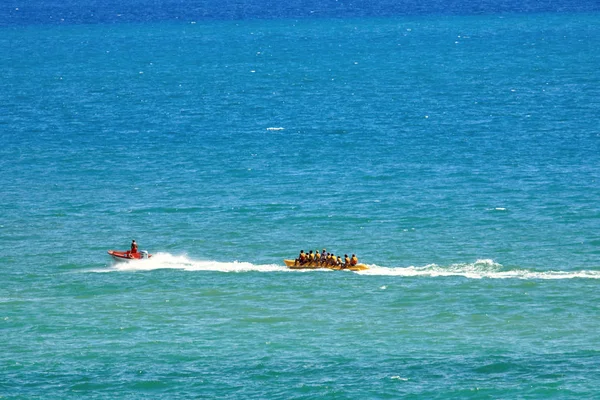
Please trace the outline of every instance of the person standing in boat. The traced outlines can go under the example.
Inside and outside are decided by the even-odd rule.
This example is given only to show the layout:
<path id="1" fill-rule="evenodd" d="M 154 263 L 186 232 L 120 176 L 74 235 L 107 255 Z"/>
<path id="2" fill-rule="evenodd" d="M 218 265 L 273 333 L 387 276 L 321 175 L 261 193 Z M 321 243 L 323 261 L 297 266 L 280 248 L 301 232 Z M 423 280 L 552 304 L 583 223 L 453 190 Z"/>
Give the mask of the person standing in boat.
<path id="1" fill-rule="evenodd" d="M 138 252 L 138 245 L 135 240 L 132 240 L 130 253 L 133 254 L 139 253 Z"/>
<path id="2" fill-rule="evenodd" d="M 135 256 L 138 252 L 138 246 L 135 240 L 132 240 L 131 246 L 129 251 L 126 252 L 127 257 L 130 258 L 135 258 Z"/>

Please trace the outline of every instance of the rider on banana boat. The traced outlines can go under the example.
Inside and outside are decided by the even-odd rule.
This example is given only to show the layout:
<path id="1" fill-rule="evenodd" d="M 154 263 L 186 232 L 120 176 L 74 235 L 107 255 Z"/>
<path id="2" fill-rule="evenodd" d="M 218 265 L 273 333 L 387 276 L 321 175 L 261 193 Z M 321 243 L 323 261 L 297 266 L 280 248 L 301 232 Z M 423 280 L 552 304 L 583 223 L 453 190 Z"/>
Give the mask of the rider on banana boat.
<path id="1" fill-rule="evenodd" d="M 320 254 L 318 248 L 315 252 L 314 259 L 315 264 L 318 266 L 320 265 Z"/>
<path id="2" fill-rule="evenodd" d="M 336 255 L 332 253 L 330 261 L 330 266 L 335 267 L 337 264 L 337 257 Z"/>
<path id="3" fill-rule="evenodd" d="M 307 262 L 309 263 L 309 264 L 314 262 L 314 257 L 315 257 L 312 250 L 309 251 Z"/>
<path id="4" fill-rule="evenodd" d="M 327 258 L 328 254 L 325 248 L 324 247 L 321 254 L 320 265 L 321 266 L 325 266 L 327 262 Z"/>
<path id="5" fill-rule="evenodd" d="M 295 265 L 302 265 L 306 263 L 307 261 L 307 257 L 306 252 L 305 254 L 303 250 L 301 250 L 299 255 L 297 259 L 295 259 Z"/>
<path id="6" fill-rule="evenodd" d="M 352 258 L 350 260 L 350 264 L 351 266 L 355 266 L 358 265 L 358 260 L 355 254 L 352 254 Z"/>
<path id="7" fill-rule="evenodd" d="M 350 265 L 351 260 L 350 259 L 346 253 L 344 256 L 344 262 L 342 267 L 345 268 L 349 267 Z"/>

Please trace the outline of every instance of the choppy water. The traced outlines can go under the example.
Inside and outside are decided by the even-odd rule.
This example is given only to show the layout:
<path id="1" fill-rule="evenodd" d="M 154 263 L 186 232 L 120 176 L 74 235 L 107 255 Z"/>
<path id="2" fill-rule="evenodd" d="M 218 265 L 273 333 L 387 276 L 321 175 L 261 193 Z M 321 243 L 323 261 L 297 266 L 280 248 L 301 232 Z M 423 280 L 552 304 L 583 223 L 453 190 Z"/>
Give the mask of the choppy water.
<path id="1" fill-rule="evenodd" d="M 3 340 L 0 356 L 0 396 L 11 398 L 199 398 L 594 398 L 597 392 L 600 229 L 599 14 L 541 14 L 468 16 L 398 16 L 327 19 L 212 20 L 84 25 L 19 25 L 0 28 L 0 267 L 0 318 Z M 281 262 L 300 251 L 325 247 L 336 253 L 355 252 L 371 269 L 362 272 L 290 271 Z M 155 256 L 149 261 L 114 264 L 105 250 L 125 249 L 134 238 Z"/>

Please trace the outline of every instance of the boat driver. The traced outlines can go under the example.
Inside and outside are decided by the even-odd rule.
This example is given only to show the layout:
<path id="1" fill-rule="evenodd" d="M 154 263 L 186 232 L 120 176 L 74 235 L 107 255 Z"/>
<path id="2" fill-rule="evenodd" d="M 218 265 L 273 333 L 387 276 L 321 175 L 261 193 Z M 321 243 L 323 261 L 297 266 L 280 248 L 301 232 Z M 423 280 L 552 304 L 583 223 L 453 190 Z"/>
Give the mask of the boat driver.
<path id="1" fill-rule="evenodd" d="M 139 253 L 138 252 L 138 246 L 135 240 L 132 240 L 130 253 L 133 254 Z"/>

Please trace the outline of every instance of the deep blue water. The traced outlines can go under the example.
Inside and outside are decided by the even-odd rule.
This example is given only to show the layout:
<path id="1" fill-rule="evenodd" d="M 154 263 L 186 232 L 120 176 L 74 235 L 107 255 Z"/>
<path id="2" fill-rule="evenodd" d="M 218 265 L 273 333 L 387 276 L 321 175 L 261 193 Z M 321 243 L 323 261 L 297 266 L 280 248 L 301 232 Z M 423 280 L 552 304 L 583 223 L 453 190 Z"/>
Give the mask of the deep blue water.
<path id="1" fill-rule="evenodd" d="M 310 7 L 259 4 L 245 14 L 231 14 L 234 5 L 226 5 L 210 15 L 198 8 L 158 5 L 149 12 L 132 3 L 122 4 L 124 20 L 114 18 L 115 4 L 97 3 L 93 18 L 87 6 L 45 3 L 16 4 L 0 18 L 0 48 L 0 323 L 3 339 L 0 355 L 0 396 L 7 398 L 433 398 L 579 399 L 597 397 L 600 228 L 599 15 L 591 3 L 546 6 L 540 3 L 450 4 L 447 9 L 400 5 L 325 3 L 318 18 L 302 18 Z M 298 251 L 325 247 L 336 253 L 354 252 L 371 268 L 363 273 L 286 270 L 281 259 L 294 257 Z M 153 254 L 152 260 L 115 264 L 105 250 L 125 249 L 133 238 Z"/>
<path id="2" fill-rule="evenodd" d="M 166 0 L 162 1 L 146 0 L 130 0 L 126 1 L 108 0 L 87 1 L 67 0 L 31 0 L 24 3 L 17 0 L 6 0 L 0 9 L 0 25 L 61 24 L 143 22 L 176 20 L 185 21 L 269 19 L 310 18 L 345 18 L 450 15 L 489 15 L 523 13 L 549 13 L 596 12 L 600 10 L 600 4 L 593 0 L 570 1 L 566 0 L 489 0 L 475 1 L 453 0 L 446 1 L 434 0 L 391 0 L 369 1 L 365 0 L 299 1 L 234 0 L 214 1 Z"/>

